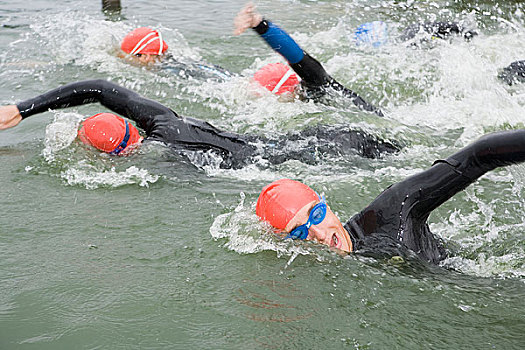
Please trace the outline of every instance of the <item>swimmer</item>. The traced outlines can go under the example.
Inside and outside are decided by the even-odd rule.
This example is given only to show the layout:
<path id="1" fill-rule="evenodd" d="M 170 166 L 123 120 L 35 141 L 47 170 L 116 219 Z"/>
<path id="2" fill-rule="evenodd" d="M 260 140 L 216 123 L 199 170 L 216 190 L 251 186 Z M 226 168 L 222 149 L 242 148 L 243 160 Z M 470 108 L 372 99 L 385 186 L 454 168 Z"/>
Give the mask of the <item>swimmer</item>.
<path id="1" fill-rule="evenodd" d="M 400 41 L 407 41 L 414 38 L 419 33 L 423 32 L 430 35 L 430 40 L 441 39 L 445 40 L 450 38 L 453 36 L 462 36 L 467 41 L 469 41 L 478 34 L 475 30 L 469 29 L 456 22 L 446 21 L 439 21 L 435 22 L 429 22 L 414 24 L 409 26 L 405 29 L 400 37 Z"/>
<path id="2" fill-rule="evenodd" d="M 183 77 L 190 77 L 202 79 L 209 79 L 218 81 L 222 81 L 235 75 L 218 66 L 199 62 L 187 59 L 183 62 L 175 58 L 172 54 L 168 53 L 168 45 L 163 39 L 161 31 L 146 27 L 139 27 L 128 33 L 123 39 L 120 46 L 121 51 L 119 57 L 123 58 L 134 64 L 149 67 L 157 67 Z"/>
<path id="3" fill-rule="evenodd" d="M 512 63 L 501 71 L 498 76 L 499 78 L 509 85 L 512 85 L 516 83 L 520 83 L 525 82 L 525 59 L 520 61 L 516 61 Z"/>
<path id="4" fill-rule="evenodd" d="M 121 55 L 122 57 L 126 57 L 143 65 L 150 65 L 160 61 L 163 59 L 165 54 L 168 49 L 168 45 L 163 39 L 161 32 L 147 27 L 139 27 L 128 33 L 122 40 L 120 48 L 125 55 Z"/>
<path id="5" fill-rule="evenodd" d="M 407 27 L 396 41 L 405 42 L 410 40 L 421 34 L 425 34 L 419 39 L 422 43 L 430 40 L 441 39 L 445 40 L 455 36 L 462 36 L 465 40 L 470 41 L 478 32 L 470 30 L 456 22 L 447 21 L 449 22 L 429 22 L 414 24 Z M 382 21 L 365 22 L 358 26 L 354 32 L 354 39 L 357 46 L 367 46 L 380 47 L 389 42 L 389 31 L 387 23 Z M 418 45 L 412 41 L 412 45 Z"/>
<path id="6" fill-rule="evenodd" d="M 355 154 L 374 159 L 384 153 L 398 152 L 398 146 L 360 131 L 346 128 L 313 126 L 283 138 L 272 139 L 254 135 L 243 135 L 222 131 L 203 121 L 187 117 L 181 117 L 169 108 L 157 102 L 147 99 L 128 89 L 104 80 L 89 80 L 66 85 L 14 105 L 0 107 L 0 130 L 14 127 L 27 117 L 53 109 L 58 109 L 98 102 L 110 110 L 134 121 L 145 132 L 147 141 L 159 141 L 187 156 L 190 152 L 212 152 L 222 159 L 220 166 L 224 168 L 238 168 L 262 158 L 272 164 L 279 164 L 291 158 L 308 163 L 315 162 L 319 154 L 334 155 Z M 106 153 L 117 155 L 126 155 L 144 141 L 136 127 L 122 117 L 109 113 L 100 113 L 86 119 L 78 132 L 79 139 L 84 143 Z M 288 144 L 290 151 L 286 151 Z"/>
<path id="7" fill-rule="evenodd" d="M 282 92 L 298 92 L 300 96 L 309 99 L 318 99 L 330 91 L 334 91 L 348 98 L 357 106 L 366 111 L 373 112 L 382 117 L 383 113 L 377 108 L 367 102 L 353 91 L 345 87 L 328 74 L 320 63 L 303 50 L 286 32 L 279 27 L 263 17 L 255 11 L 255 6 L 250 2 L 239 12 L 234 21 L 235 30 L 233 34 L 238 35 L 251 28 L 261 36 L 272 48 L 286 59 L 291 68 L 280 68 L 278 79 L 274 79 L 269 83 L 265 80 L 259 80 L 264 87 L 273 92 L 279 92 L 275 85 L 284 84 L 291 86 Z M 301 82 L 296 78 L 292 77 L 294 71 L 301 78 Z M 290 83 L 289 79 L 294 79 Z M 264 66 L 263 69 L 269 69 Z M 257 72 L 255 78 L 257 81 Z"/>
<path id="8" fill-rule="evenodd" d="M 344 226 L 330 209 L 325 198 L 303 183 L 288 179 L 277 180 L 263 188 L 256 205 L 256 214 L 260 219 L 269 223 L 284 238 L 315 241 L 345 252 L 356 252 L 376 257 L 404 256 L 409 257 L 416 255 L 422 260 L 436 264 L 448 256 L 441 241 L 431 233 L 427 220 L 432 211 L 459 192 L 474 182 L 482 175 L 496 168 L 525 161 L 525 129 L 511 131 L 499 132 L 486 135 L 444 160 L 438 160 L 428 169 L 388 187 L 365 208 L 348 220 Z"/>

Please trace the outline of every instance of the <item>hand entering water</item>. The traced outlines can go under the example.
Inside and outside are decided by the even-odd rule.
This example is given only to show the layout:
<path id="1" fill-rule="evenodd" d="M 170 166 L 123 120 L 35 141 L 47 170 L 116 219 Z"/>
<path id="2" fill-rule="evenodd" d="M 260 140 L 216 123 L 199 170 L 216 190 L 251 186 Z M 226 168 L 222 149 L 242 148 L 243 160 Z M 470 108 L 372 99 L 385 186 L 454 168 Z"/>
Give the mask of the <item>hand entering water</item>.
<path id="1" fill-rule="evenodd" d="M 17 106 L 15 105 L 10 105 L 6 106 L 0 106 L 0 130 L 8 129 L 15 126 L 19 124 L 22 119 L 22 117 Z"/>

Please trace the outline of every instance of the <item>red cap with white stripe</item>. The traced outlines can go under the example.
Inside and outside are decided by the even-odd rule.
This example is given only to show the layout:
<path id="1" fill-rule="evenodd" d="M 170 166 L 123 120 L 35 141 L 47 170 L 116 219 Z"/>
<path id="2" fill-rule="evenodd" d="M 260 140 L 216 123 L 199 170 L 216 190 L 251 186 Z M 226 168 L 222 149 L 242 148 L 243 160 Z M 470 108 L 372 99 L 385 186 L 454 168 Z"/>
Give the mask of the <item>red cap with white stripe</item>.
<path id="1" fill-rule="evenodd" d="M 125 52 L 131 55 L 142 54 L 148 54 L 159 55 L 165 52 L 168 48 L 168 46 L 162 38 L 161 32 L 147 27 L 140 27 L 128 33 L 121 42 L 121 49 Z"/>
<path id="2" fill-rule="evenodd" d="M 258 83 L 266 88 L 273 93 L 278 95 L 294 92 L 295 87 L 299 84 L 299 79 L 292 69 L 283 63 L 273 63 L 265 65 L 254 74 L 254 78 Z"/>

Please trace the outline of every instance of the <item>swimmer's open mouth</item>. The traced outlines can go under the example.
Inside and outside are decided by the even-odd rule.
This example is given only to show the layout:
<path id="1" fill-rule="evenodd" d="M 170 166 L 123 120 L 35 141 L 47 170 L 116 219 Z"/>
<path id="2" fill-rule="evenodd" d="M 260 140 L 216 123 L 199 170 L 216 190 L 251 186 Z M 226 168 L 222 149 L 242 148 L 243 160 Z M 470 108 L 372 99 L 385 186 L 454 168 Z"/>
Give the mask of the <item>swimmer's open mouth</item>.
<path id="1" fill-rule="evenodd" d="M 340 242 L 338 236 L 334 233 L 332 236 L 331 242 L 331 246 L 334 247 L 335 247 L 339 248 L 339 244 Z"/>

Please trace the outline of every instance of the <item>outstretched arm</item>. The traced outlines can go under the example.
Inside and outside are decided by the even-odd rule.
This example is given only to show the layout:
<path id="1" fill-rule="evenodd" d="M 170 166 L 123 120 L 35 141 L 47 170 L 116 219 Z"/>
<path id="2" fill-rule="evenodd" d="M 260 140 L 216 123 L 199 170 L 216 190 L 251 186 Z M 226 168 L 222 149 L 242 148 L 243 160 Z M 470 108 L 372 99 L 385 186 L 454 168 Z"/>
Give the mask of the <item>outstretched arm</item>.
<path id="1" fill-rule="evenodd" d="M 6 128 L 18 124 L 23 118 L 52 109 L 58 109 L 98 102 L 112 111 L 135 121 L 146 133 L 149 139 L 154 139 L 184 149 L 215 149 L 221 152 L 231 154 L 233 162 L 240 162 L 246 154 L 250 154 L 252 150 L 245 139 L 239 135 L 222 131 L 203 121 L 191 118 L 182 118 L 170 109 L 157 102 L 147 99 L 132 91 L 110 82 L 103 80 L 89 80 L 69 84 L 19 103 L 15 106 L 8 106 L 0 108 L 0 127 Z"/>
<path id="2" fill-rule="evenodd" d="M 445 160 L 438 161 L 430 168 L 393 185 L 386 189 L 366 208 L 349 220 L 346 227 L 359 240 L 364 240 L 377 234 L 389 236 L 396 242 L 401 242 L 425 260 L 436 263 L 446 256 L 444 250 L 432 234 L 427 224 L 427 220 L 431 212 L 453 196 L 471 184 L 487 172 L 496 168 L 525 161 L 525 130 L 519 130 L 495 133 L 487 135 L 456 153 Z"/>
<path id="3" fill-rule="evenodd" d="M 156 126 L 156 117 L 161 116 L 173 116 L 174 113 L 168 108 L 154 101 L 147 99 L 132 91 L 113 83 L 103 80 L 89 80 L 68 84 L 33 98 L 18 103 L 15 107 L 19 110 L 20 120 L 36 114 L 44 112 L 50 109 L 58 109 L 98 102 L 112 111 L 135 121 L 146 133 L 149 136 L 153 133 Z M 15 115 L 14 121 L 18 120 Z"/>
<path id="4" fill-rule="evenodd" d="M 486 173 L 499 167 L 525 162 L 525 129 L 518 130 L 499 132 L 486 135 L 444 160 L 436 161 L 431 168 L 394 185 L 385 192 L 395 193 L 399 198 L 398 202 L 402 202 L 404 197 L 411 198 L 403 202 L 409 202 L 414 201 L 412 208 L 413 214 L 421 218 L 426 217 L 434 210 L 457 193 L 464 189 Z"/>
<path id="5" fill-rule="evenodd" d="M 307 86 L 318 87 L 329 83 L 331 79 L 320 63 L 309 55 L 282 29 L 276 25 L 265 19 L 255 10 L 255 6 L 250 2 L 239 12 L 234 21 L 235 29 L 233 34 L 239 35 L 250 28 L 254 29 L 267 43 L 273 49 L 284 57 L 295 71 L 301 78 Z"/>

